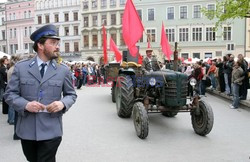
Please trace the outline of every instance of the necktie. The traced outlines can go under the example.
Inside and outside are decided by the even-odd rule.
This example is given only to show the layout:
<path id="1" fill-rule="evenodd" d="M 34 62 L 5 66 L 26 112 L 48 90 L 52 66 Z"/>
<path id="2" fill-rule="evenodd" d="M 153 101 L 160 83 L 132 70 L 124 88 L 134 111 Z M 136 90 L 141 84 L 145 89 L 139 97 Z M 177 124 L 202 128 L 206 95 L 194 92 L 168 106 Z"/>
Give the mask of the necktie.
<path id="1" fill-rule="evenodd" d="M 41 66 L 42 67 L 40 71 L 41 76 L 43 79 L 45 68 L 45 67 L 47 64 L 46 63 L 42 63 Z"/>

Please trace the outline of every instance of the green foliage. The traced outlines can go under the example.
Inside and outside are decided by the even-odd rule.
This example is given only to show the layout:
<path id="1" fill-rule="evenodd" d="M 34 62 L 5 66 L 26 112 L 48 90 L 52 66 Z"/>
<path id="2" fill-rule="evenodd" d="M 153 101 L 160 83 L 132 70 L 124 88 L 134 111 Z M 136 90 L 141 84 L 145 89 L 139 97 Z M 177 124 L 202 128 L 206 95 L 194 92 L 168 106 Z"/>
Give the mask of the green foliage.
<path id="1" fill-rule="evenodd" d="M 238 18 L 250 18 L 250 0 L 216 0 L 216 9 L 214 10 L 210 10 L 207 8 L 202 8 L 202 11 L 205 16 L 210 20 L 215 19 L 217 20 L 216 24 L 216 28 L 218 28 L 218 26 L 220 26 L 228 20 L 232 20 Z"/>

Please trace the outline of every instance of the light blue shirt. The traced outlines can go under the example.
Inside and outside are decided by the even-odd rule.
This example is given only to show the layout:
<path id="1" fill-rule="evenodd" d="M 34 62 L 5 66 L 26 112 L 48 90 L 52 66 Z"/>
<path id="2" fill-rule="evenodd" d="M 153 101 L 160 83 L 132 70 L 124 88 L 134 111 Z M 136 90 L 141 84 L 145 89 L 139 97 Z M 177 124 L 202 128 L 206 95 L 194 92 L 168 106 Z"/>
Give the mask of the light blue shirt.
<path id="1" fill-rule="evenodd" d="M 42 67 L 41 64 L 45 63 L 48 65 L 46 66 L 45 66 L 44 70 L 44 74 L 45 74 L 50 62 L 50 60 L 46 62 L 42 61 L 39 57 L 38 55 L 37 57 L 37 61 L 39 69 L 40 71 Z"/>

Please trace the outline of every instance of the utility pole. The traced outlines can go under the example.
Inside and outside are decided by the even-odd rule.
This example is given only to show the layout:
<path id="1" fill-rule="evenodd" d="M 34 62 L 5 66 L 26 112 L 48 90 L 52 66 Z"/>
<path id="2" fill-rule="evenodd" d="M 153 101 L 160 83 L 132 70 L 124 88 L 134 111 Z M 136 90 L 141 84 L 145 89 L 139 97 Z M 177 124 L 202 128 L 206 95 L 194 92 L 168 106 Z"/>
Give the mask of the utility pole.
<path id="1" fill-rule="evenodd" d="M 175 42 L 175 46 L 174 57 L 174 67 L 173 65 L 174 69 L 173 67 L 174 71 L 176 71 L 178 70 L 178 55 L 177 46 L 177 42 Z"/>

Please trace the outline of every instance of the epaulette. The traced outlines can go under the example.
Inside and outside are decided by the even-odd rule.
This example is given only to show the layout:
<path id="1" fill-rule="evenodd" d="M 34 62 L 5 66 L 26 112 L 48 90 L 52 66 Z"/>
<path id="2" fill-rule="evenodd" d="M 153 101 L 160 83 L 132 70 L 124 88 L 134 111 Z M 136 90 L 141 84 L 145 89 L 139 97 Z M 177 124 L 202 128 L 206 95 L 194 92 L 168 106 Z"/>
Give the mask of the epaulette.
<path id="1" fill-rule="evenodd" d="M 64 66 L 68 68 L 68 66 L 64 63 L 60 63 L 58 64 Z"/>
<path id="2" fill-rule="evenodd" d="M 15 64 L 18 64 L 24 62 L 31 60 L 29 59 L 23 59 L 19 61 Z"/>

